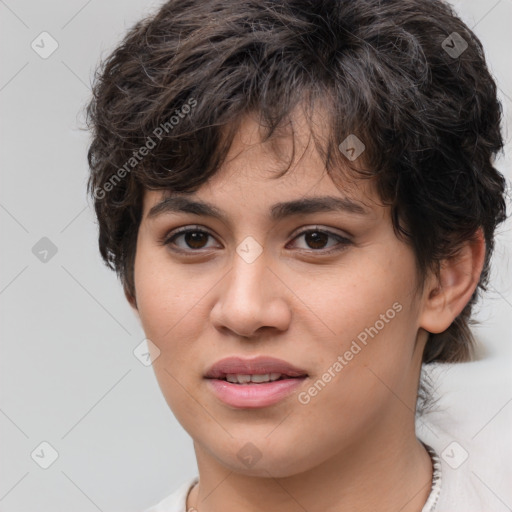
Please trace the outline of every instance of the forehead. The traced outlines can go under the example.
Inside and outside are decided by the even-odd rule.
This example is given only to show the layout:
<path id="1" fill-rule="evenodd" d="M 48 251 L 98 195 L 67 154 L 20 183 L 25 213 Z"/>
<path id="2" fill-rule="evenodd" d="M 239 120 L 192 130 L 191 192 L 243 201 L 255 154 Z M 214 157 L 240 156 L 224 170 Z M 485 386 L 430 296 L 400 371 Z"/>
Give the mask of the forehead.
<path id="1" fill-rule="evenodd" d="M 299 111 L 288 123 L 280 126 L 268 140 L 263 140 L 264 132 L 256 119 L 249 115 L 243 119 L 234 137 L 226 158 L 216 173 L 212 176 L 194 192 L 174 192 L 170 189 L 154 190 L 145 190 L 143 218 L 153 218 L 163 213 L 174 211 L 185 211 L 226 220 L 226 210 L 240 211 L 267 212 L 270 219 L 276 221 L 293 214 L 321 211 L 342 211 L 355 215 L 371 215 L 380 201 L 370 180 L 356 179 L 353 172 L 346 169 L 329 174 L 311 134 L 311 124 L 306 123 L 304 117 Z M 318 120 L 312 119 L 313 124 Z"/>

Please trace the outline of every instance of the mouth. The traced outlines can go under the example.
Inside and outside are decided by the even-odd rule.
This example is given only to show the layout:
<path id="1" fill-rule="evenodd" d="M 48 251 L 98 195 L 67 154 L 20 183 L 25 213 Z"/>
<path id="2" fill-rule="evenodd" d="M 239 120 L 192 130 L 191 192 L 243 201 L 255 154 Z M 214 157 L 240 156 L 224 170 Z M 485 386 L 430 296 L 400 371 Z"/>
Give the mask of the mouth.
<path id="1" fill-rule="evenodd" d="M 307 372 L 285 361 L 268 357 L 261 357 L 249 360 L 236 357 L 232 357 L 217 362 L 209 369 L 205 376 L 209 388 L 217 398 L 227 405 L 237 408 L 253 408 L 270 406 L 277 403 L 289 395 L 300 386 L 309 376 Z"/>
<path id="2" fill-rule="evenodd" d="M 294 376 L 272 372 L 274 373 L 260 374 L 227 374 L 222 377 L 218 377 L 217 380 L 220 380 L 234 384 L 242 385 L 259 384 L 263 384 L 271 382 L 274 382 L 291 379 L 300 379 L 308 376 L 306 374 L 298 376 Z"/>
<path id="3" fill-rule="evenodd" d="M 259 383 L 277 380 L 283 378 L 294 378 L 307 376 L 307 372 L 284 360 L 266 356 L 261 356 L 253 359 L 247 359 L 239 357 L 228 357 L 214 363 L 205 374 L 205 378 L 227 380 L 230 382 L 243 384 L 250 382 Z"/>

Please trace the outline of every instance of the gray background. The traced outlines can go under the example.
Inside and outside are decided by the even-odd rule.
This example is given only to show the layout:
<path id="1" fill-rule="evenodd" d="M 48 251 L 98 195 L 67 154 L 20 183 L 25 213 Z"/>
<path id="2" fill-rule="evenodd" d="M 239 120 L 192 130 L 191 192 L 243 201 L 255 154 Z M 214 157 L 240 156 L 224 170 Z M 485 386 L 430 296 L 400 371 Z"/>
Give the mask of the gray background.
<path id="1" fill-rule="evenodd" d="M 89 135 L 78 128 L 83 124 L 82 109 L 89 97 L 92 74 L 101 57 L 105 57 L 133 23 L 156 9 L 162 2 L 78 0 L 28 1 L 0 0 L 1 67 L 0 72 L 1 165 L 0 224 L 2 231 L 0 278 L 1 337 L 0 454 L 0 511 L 140 511 L 172 492 L 181 482 L 197 473 L 191 439 L 174 418 L 162 396 L 150 367 L 144 366 L 132 353 L 145 337 L 114 274 L 102 264 L 97 247 L 97 227 L 85 189 L 88 172 L 86 157 Z M 441 383 L 441 391 L 464 388 L 466 383 L 484 382 L 500 390 L 490 408 L 497 415 L 481 420 L 499 422 L 501 411 L 512 407 L 511 360 L 512 271 L 510 261 L 512 242 L 511 221 L 499 229 L 491 287 L 476 316 L 484 324 L 475 330 L 481 343 L 479 350 L 481 362 L 452 367 Z M 499 86 L 504 109 L 507 150 L 497 163 L 510 184 L 511 155 L 512 69 L 510 65 L 512 0 L 488 1 L 476 0 L 453 3 L 457 10 L 483 42 L 491 69 Z M 45 30 L 58 42 L 58 50 L 43 60 L 30 45 Z M 50 454 L 38 445 L 45 440 L 58 452 L 58 459 L 47 469 L 42 469 L 31 456 L 35 449 L 42 460 Z M 58 251 L 40 260 L 47 241 L 39 242 L 46 236 Z"/>

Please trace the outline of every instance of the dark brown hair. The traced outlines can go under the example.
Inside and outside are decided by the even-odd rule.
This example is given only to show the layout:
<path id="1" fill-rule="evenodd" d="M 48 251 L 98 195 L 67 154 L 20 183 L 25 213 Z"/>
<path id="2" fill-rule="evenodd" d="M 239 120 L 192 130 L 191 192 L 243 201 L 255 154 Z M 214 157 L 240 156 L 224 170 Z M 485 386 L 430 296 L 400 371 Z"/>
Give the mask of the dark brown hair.
<path id="1" fill-rule="evenodd" d="M 92 99 L 87 106 L 87 125 L 94 135 L 87 155 L 91 172 L 88 184 L 99 223 L 99 249 L 106 264 L 117 272 L 128 294 L 135 297 L 133 267 L 144 189 L 164 189 L 193 193 L 219 169 L 244 114 L 257 113 L 268 138 L 289 119 L 293 109 L 301 104 L 309 114 L 323 107 L 329 136 L 317 145 L 332 180 L 351 170 L 351 177 L 372 178 L 383 201 L 390 205 L 395 233 L 413 247 L 420 277 L 430 270 L 438 272 L 440 260 L 455 256 L 464 241 L 470 240 L 481 227 L 486 241 L 486 258 L 479 285 L 464 310 L 444 333 L 431 334 L 424 353 L 423 362 L 467 360 L 474 341 L 469 325 L 472 306 L 487 282 L 496 226 L 505 219 L 505 180 L 493 165 L 495 155 L 504 147 L 500 131 L 501 107 L 497 99 L 495 83 L 487 68 L 481 43 L 446 3 L 436 0 L 172 0 L 131 28 L 122 42 L 96 70 Z M 367 147 L 354 163 L 338 147 L 352 133 Z"/>

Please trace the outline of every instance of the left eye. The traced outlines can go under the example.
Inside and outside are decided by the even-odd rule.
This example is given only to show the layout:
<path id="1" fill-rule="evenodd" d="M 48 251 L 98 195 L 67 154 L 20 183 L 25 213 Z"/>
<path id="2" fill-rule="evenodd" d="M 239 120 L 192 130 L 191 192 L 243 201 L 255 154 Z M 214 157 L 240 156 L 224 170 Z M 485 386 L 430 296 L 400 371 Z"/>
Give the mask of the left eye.
<path id="1" fill-rule="evenodd" d="M 199 229 L 193 229 L 187 228 L 173 233 L 163 241 L 163 245 L 176 245 L 180 251 L 185 251 L 188 249 L 196 249 L 196 250 L 208 248 L 204 245 L 207 241 L 209 237 L 214 237 L 209 232 Z M 329 238 L 334 239 L 341 246 L 336 250 L 341 250 L 351 243 L 349 239 L 337 234 L 315 228 L 303 231 L 295 236 L 294 240 L 304 236 L 309 248 L 299 248 L 303 250 L 313 250 L 313 252 L 319 252 L 324 249 Z M 181 237 L 184 237 L 184 241 L 188 247 L 179 246 L 174 242 Z M 332 252 L 331 248 L 322 252 Z"/>
<path id="2" fill-rule="evenodd" d="M 294 240 L 300 237 L 305 237 L 306 242 L 309 246 L 313 245 L 312 249 L 325 249 L 326 242 L 329 238 L 333 239 L 338 242 L 339 247 L 333 250 L 340 250 L 344 248 L 351 243 L 350 240 L 340 235 L 327 231 L 320 230 L 316 228 L 303 231 L 296 236 Z M 327 253 L 330 252 L 334 249 L 330 249 L 323 251 Z M 308 248 L 304 249 L 308 251 Z M 336 247 L 336 244 L 333 245 Z"/>

